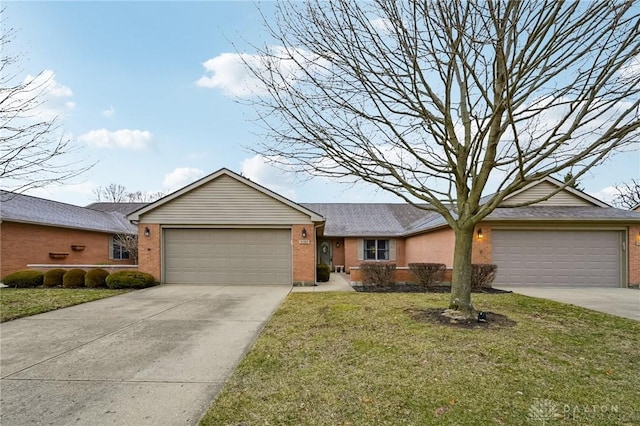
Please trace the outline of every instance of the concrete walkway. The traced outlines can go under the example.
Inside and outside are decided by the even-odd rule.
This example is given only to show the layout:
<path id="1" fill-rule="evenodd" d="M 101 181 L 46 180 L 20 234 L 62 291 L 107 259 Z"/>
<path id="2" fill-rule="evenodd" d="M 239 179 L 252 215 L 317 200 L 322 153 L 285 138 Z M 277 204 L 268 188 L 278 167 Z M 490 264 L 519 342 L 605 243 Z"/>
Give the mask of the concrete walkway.
<path id="1" fill-rule="evenodd" d="M 599 288 L 538 287 L 512 286 L 514 287 L 499 287 L 500 289 L 512 291 L 524 295 L 552 300 L 575 305 L 617 316 L 628 318 L 640 321 L 640 290 L 635 289 L 603 287 Z"/>
<path id="2" fill-rule="evenodd" d="M 64 425 L 196 425 L 227 379 L 253 343 L 269 318 L 290 291 L 290 286 L 261 287 L 165 285 L 0 324 L 1 425 L 47 424 Z"/>
<path id="3" fill-rule="evenodd" d="M 355 291 L 351 286 L 349 280 L 349 275 L 342 273 L 331 273 L 329 282 L 319 283 L 315 286 L 293 287 L 292 292 L 314 292 L 349 291 L 353 292 Z"/>

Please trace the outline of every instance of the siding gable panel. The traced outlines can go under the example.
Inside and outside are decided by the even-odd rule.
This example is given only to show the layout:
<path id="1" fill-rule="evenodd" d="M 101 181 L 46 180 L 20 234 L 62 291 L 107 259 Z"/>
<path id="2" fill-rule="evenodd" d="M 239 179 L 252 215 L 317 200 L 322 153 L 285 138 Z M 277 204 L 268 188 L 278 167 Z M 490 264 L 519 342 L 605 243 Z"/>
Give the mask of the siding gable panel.
<path id="1" fill-rule="evenodd" d="M 290 225 L 294 223 L 312 223 L 309 216 L 227 175 L 222 175 L 217 178 L 141 215 L 139 223 L 152 223 L 190 225 Z"/>
<path id="2" fill-rule="evenodd" d="M 509 206 L 531 201 L 543 197 L 556 190 L 557 190 L 557 187 L 546 181 L 542 181 L 537 184 L 503 201 L 502 206 Z M 533 204 L 536 206 L 593 206 L 593 204 L 583 198 L 579 197 L 564 189 L 559 192 L 547 200 Z"/>

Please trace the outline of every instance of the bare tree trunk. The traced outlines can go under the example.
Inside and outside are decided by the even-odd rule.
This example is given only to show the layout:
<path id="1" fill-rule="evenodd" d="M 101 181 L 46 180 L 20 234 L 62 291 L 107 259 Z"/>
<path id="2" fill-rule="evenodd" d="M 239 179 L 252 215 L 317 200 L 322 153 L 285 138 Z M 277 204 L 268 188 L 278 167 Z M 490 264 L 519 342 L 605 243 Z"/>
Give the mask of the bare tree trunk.
<path id="1" fill-rule="evenodd" d="M 460 311 L 470 316 L 473 315 L 474 309 L 471 300 L 471 275 L 472 271 L 471 264 L 474 226 L 455 229 L 455 239 L 454 254 L 450 302 L 449 307 Z"/>

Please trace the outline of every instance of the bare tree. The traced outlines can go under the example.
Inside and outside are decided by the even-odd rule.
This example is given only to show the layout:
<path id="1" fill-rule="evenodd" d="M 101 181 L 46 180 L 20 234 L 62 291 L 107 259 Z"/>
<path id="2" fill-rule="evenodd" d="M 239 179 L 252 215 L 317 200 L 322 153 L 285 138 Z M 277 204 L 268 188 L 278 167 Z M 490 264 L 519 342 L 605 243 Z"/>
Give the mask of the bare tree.
<path id="1" fill-rule="evenodd" d="M 70 138 L 64 134 L 59 117 L 50 118 L 41 114 L 41 108 L 46 99 L 52 77 L 43 72 L 32 78 L 20 80 L 15 70 L 20 55 L 15 56 L 7 53 L 8 47 L 15 38 L 15 30 L 3 28 L 0 38 L 0 177 L 4 186 L 18 192 L 55 183 L 63 183 L 81 174 L 92 166 L 79 162 L 69 160 L 69 155 L 75 151 Z M 0 26 L 4 26 L 5 22 L 4 18 L 0 18 Z M 4 9 L 0 9 L 0 16 L 4 14 Z"/>
<path id="2" fill-rule="evenodd" d="M 134 264 L 138 264 L 138 235 L 123 232 L 116 234 L 113 238 L 115 243 L 117 243 L 121 248 L 129 253 L 130 259 L 134 261 Z"/>
<path id="3" fill-rule="evenodd" d="M 255 82 L 250 99 L 269 137 L 255 151 L 274 163 L 296 171 L 344 180 L 369 182 L 414 204 L 428 202 L 430 209 L 441 213 L 456 234 L 450 307 L 473 314 L 470 289 L 473 229 L 510 194 L 541 178 L 572 170 L 574 182 L 613 153 L 638 141 L 640 76 L 639 11 L 635 2 L 518 1 L 498 0 L 472 1 L 372 1 L 330 0 L 322 2 L 278 2 L 274 19 L 264 22 L 274 42 L 258 49 L 258 55 L 241 55 Z"/>
<path id="4" fill-rule="evenodd" d="M 125 186 L 121 184 L 111 183 L 105 187 L 99 186 L 93 190 L 95 200 L 99 202 L 101 201 L 117 203 L 134 202 L 144 203 L 145 202 L 151 202 L 163 197 L 167 194 L 161 191 L 151 192 L 147 192 L 139 191 L 129 192 Z"/>
<path id="5" fill-rule="evenodd" d="M 613 200 L 613 205 L 617 206 L 621 208 L 631 209 L 636 208 L 640 205 L 640 180 L 632 179 L 630 182 L 615 186 L 617 193 Z"/>

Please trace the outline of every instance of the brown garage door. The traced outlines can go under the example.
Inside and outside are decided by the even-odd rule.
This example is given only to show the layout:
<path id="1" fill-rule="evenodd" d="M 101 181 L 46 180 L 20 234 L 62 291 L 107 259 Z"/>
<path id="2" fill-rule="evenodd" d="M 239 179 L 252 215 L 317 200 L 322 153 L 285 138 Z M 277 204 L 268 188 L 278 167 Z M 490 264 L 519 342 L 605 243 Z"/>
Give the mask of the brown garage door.
<path id="1" fill-rule="evenodd" d="M 498 272 L 494 285 L 547 285 L 570 286 L 602 286 L 619 287 L 621 280 L 621 233 L 617 231 L 547 231 L 493 230 L 493 262 L 498 265 Z"/>
<path id="2" fill-rule="evenodd" d="M 252 284 L 271 285 L 291 284 L 292 280 L 291 276 L 292 272 L 291 237 L 289 229 L 165 229 L 163 242 L 164 256 L 164 283 L 192 283 L 234 285 Z"/>

